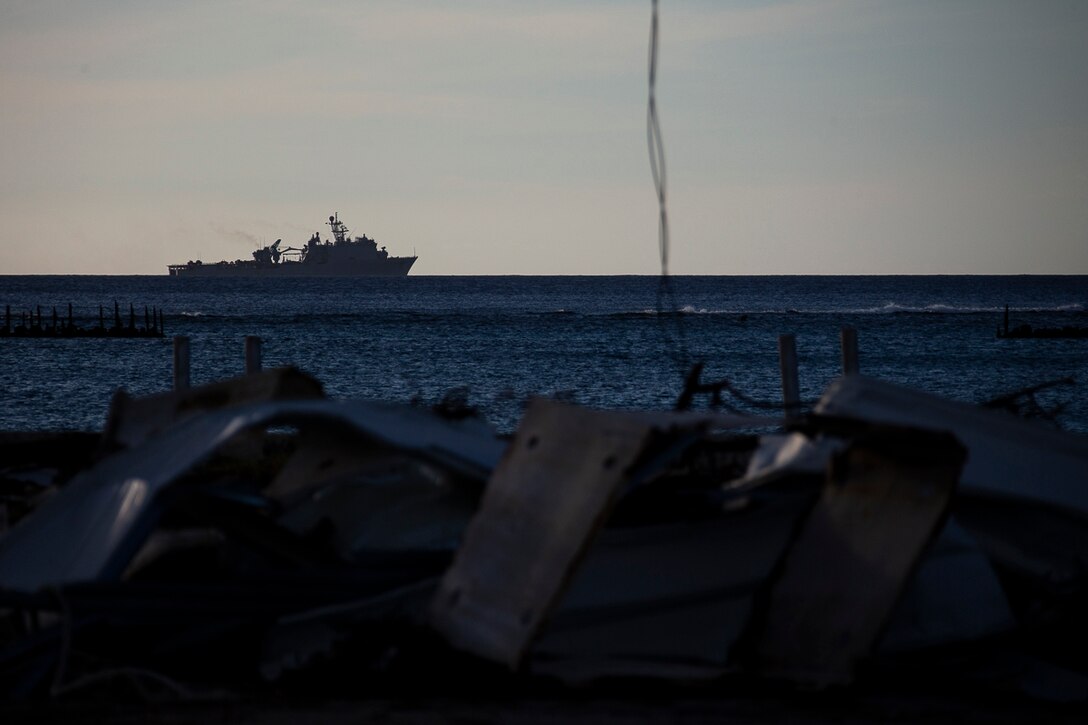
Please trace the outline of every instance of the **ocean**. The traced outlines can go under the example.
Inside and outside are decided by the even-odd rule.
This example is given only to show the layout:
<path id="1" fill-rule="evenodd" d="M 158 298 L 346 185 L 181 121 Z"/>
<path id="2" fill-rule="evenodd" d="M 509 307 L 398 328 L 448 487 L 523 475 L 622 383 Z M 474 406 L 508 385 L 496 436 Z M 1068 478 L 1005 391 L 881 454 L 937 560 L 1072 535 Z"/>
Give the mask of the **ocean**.
<path id="1" fill-rule="evenodd" d="M 671 408 L 682 387 L 682 374 L 694 360 L 705 361 L 704 380 L 727 379 L 751 399 L 773 403 L 781 399 L 777 336 L 790 332 L 796 336 L 802 399 L 815 400 L 840 371 L 840 327 L 857 328 L 862 373 L 973 404 L 1038 383 L 1070 377 L 1077 382 L 1040 393 L 1036 399 L 1068 430 L 1088 433 L 1088 340 L 1001 340 L 995 334 L 1007 303 L 1012 324 L 1088 326 L 1088 276 L 682 276 L 670 278 L 676 310 L 658 307 L 659 278 L 651 276 L 487 276 L 272 280 L 179 279 L 165 276 L 0 276 L 0 307 L 10 305 L 15 319 L 40 305 L 47 320 L 54 304 L 63 320 L 71 302 L 78 326 L 95 326 L 101 304 L 110 318 L 115 300 L 125 314 L 132 303 L 142 325 L 144 305 L 164 310 L 167 339 L 0 339 L 0 430 L 102 429 L 111 396 L 118 387 L 136 395 L 165 391 L 172 383 L 172 335 L 191 338 L 191 374 L 194 385 L 242 374 L 244 336 L 262 337 L 264 367 L 294 365 L 319 379 L 330 396 L 433 404 L 457 388 L 500 432 L 512 431 L 530 396 L 558 396 L 591 406 L 623 408 Z M 726 401 L 756 413 L 767 412 L 735 400 Z"/>

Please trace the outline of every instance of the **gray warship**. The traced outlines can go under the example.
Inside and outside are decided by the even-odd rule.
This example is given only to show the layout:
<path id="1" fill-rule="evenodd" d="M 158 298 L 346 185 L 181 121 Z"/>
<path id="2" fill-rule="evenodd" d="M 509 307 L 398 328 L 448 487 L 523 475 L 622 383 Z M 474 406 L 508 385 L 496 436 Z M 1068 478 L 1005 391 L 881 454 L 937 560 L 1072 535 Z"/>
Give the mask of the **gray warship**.
<path id="1" fill-rule="evenodd" d="M 335 214 L 328 221 L 334 239 L 324 242 L 316 232 L 302 247 L 281 247 L 282 239 L 254 251 L 252 260 L 221 261 L 214 263 L 205 263 L 199 260 L 168 266 L 169 275 L 176 277 L 343 277 L 370 276 L 406 276 L 417 259 L 415 255 L 408 257 L 392 257 L 384 246 L 379 249 L 375 240 L 364 235 L 351 238 L 347 227 Z"/>

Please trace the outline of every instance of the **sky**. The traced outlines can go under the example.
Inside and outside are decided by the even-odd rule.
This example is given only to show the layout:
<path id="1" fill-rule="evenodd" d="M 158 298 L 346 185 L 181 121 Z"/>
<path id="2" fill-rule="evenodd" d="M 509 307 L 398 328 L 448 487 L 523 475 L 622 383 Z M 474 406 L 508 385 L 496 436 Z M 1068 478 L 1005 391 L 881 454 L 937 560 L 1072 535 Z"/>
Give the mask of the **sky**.
<path id="1" fill-rule="evenodd" d="M 256 247 L 279 239 L 298 247 L 336 211 L 354 235 L 366 233 L 395 255 L 419 254 L 412 274 L 656 274 L 659 270 L 656 203 L 645 138 L 650 0 L 384 2 L 380 0 L 95 0 L 0 0 L 0 274 L 165 274 L 170 263 L 248 258 Z M 766 0 L 661 0 L 657 101 L 666 155 L 672 274 L 1088 274 L 1088 2 L 1041 0 Z"/>

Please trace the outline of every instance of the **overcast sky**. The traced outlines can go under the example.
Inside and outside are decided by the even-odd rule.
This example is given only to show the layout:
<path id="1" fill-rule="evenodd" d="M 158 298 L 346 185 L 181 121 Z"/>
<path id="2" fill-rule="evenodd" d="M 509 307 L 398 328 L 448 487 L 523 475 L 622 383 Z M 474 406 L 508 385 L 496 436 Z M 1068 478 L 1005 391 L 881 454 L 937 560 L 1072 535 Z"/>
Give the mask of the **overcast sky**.
<path id="1" fill-rule="evenodd" d="M 0 0 L 0 274 L 165 274 L 168 263 L 248 258 L 258 242 L 302 243 L 332 213 L 398 254 L 420 254 L 412 274 L 655 274 L 658 270 L 655 200 L 647 156 L 645 116 L 650 1 L 425 2 L 246 0 L 208 2 L 152 0 Z M 1088 273 L 1088 2 L 969 0 L 802 0 L 778 2 L 662 0 L 658 101 L 666 151 L 672 240 L 671 271 L 682 274 Z"/>

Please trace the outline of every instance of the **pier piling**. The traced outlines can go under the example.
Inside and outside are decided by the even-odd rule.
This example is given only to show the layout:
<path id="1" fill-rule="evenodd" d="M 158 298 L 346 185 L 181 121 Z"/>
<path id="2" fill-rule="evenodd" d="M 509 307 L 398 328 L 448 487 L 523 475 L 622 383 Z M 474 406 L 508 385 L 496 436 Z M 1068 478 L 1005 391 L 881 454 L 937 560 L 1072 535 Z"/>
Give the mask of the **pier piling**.
<path id="1" fill-rule="evenodd" d="M 859 372 L 859 363 L 857 330 L 849 326 L 845 326 L 841 328 L 840 334 L 842 353 L 842 371 L 844 375 L 851 374 L 855 374 Z"/>
<path id="2" fill-rule="evenodd" d="M 173 341 L 173 386 L 175 391 L 182 391 L 190 388 L 190 339 L 186 336 L 174 336 Z"/>
<path id="3" fill-rule="evenodd" d="M 786 417 L 794 417 L 799 413 L 800 401 L 798 365 L 796 350 L 795 334 L 790 333 L 779 335 L 779 345 L 780 367 L 783 395 L 783 406 Z"/>
<path id="4" fill-rule="evenodd" d="M 258 336 L 245 336 L 245 374 L 250 375 L 260 373 L 262 365 L 261 354 L 261 338 Z"/>
<path id="5" fill-rule="evenodd" d="M 24 308 L 15 319 L 11 304 L 6 304 L 3 319 L 0 323 L 0 337 L 37 338 L 146 338 L 163 337 L 161 320 L 157 310 L 154 319 L 145 305 L 145 326 L 141 328 L 136 325 L 135 307 L 131 302 L 128 324 L 124 325 L 120 314 L 119 303 L 115 301 L 114 317 L 116 322 L 113 327 L 106 328 L 104 307 L 100 304 L 97 327 L 82 328 L 76 324 L 73 304 L 68 302 L 66 316 L 62 318 L 62 309 L 55 305 L 49 305 L 50 316 L 46 318 L 41 305 Z"/>

